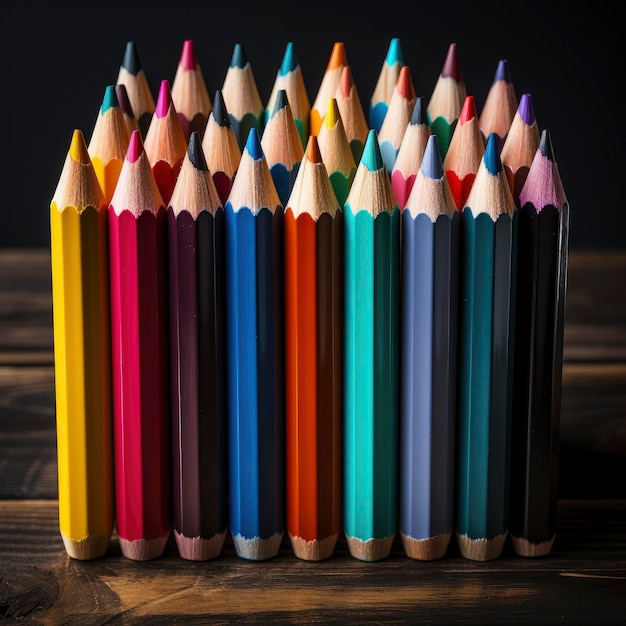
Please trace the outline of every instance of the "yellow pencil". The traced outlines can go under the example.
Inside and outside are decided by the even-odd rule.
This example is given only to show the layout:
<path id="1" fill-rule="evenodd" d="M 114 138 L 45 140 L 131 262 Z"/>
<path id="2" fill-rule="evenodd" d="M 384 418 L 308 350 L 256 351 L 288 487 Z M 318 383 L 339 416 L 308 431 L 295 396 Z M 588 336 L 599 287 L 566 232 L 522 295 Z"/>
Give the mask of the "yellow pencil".
<path id="1" fill-rule="evenodd" d="M 50 206 L 51 256 L 54 342 L 59 506 L 59 528 L 67 552 L 72 558 L 84 560 L 103 556 L 107 551 L 113 526 L 113 482 L 109 315 L 106 202 L 91 161 L 82 131 L 76 129 L 73 134 L 62 172 Z"/>

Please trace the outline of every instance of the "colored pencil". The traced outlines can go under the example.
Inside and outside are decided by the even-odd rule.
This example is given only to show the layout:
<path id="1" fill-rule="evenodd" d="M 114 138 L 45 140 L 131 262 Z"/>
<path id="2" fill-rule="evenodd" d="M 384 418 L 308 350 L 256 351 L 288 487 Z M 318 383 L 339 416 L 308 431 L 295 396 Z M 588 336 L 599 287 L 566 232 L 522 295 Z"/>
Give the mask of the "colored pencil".
<path id="1" fill-rule="evenodd" d="M 106 202 L 90 158 L 82 131 L 75 129 L 60 177 L 50 205 L 51 254 L 58 482 L 59 528 L 67 554 L 74 559 L 86 560 L 100 557 L 107 553 L 113 528 L 113 461 L 110 356 L 110 326 Z"/>
<path id="2" fill-rule="evenodd" d="M 202 145 L 206 160 L 222 204 L 224 205 L 230 192 L 241 158 L 241 153 L 236 136 L 232 127 L 229 115 L 224 102 L 221 90 L 216 90 L 214 97 L 212 110 L 210 114 L 202 141 Z"/>
<path id="3" fill-rule="evenodd" d="M 199 133 L 194 130 L 167 212 L 169 281 L 170 369 L 173 458 L 173 531 L 180 556 L 185 559 L 202 561 L 220 556 L 227 533 L 228 498 L 225 279 L 225 238 L 224 211 L 205 160 Z"/>
<path id="4" fill-rule="evenodd" d="M 318 561 L 332 556 L 341 530 L 342 484 L 342 430 L 343 426 L 342 387 L 343 244 L 342 213 L 320 153 L 316 136 L 311 136 L 290 198 L 287 203 L 284 220 L 285 272 L 286 436 L 287 481 L 286 485 L 287 529 L 294 554 L 301 559 Z"/>
<path id="5" fill-rule="evenodd" d="M 524 184 L 540 141 L 540 133 L 535 114 L 531 94 L 525 92 L 521 97 L 509 133 L 501 151 L 501 158 L 513 196 L 514 201 L 518 202 L 521 190 Z"/>
<path id="6" fill-rule="evenodd" d="M 508 133 L 518 105 L 516 92 L 511 76 L 509 63 L 507 59 L 500 59 L 491 85 L 488 92 L 479 117 L 479 127 L 485 144 L 491 133 L 495 133 L 497 141 L 498 150 L 501 150 Z"/>
<path id="7" fill-rule="evenodd" d="M 355 84 L 350 66 L 344 66 L 341 73 L 340 80 L 335 94 L 334 94 L 344 127 L 354 158 L 355 162 L 359 162 L 367 136 L 369 131 L 367 121 L 361 103 L 360 97 Z"/>
<path id="8" fill-rule="evenodd" d="M 461 242 L 461 266 L 459 327 L 457 440 L 457 509 L 456 536 L 462 556 L 472 560 L 485 561 L 497 558 L 501 555 L 508 530 L 511 418 L 512 351 L 514 340 L 514 310 L 517 213 L 498 153 L 496 135 L 492 134 L 488 140 L 479 170 L 462 213 Z"/>
<path id="9" fill-rule="evenodd" d="M 321 127 L 318 136 L 318 146 L 335 194 L 341 207 L 343 207 L 356 172 L 356 164 L 352 153 L 335 98 L 331 98 Z"/>
<path id="10" fill-rule="evenodd" d="M 280 68 L 277 73 L 270 95 L 265 108 L 265 123 L 267 124 L 273 110 L 278 92 L 282 89 L 286 91 L 294 119 L 301 141 L 303 149 L 306 147 L 309 135 L 310 102 L 301 67 L 296 54 L 294 42 L 289 41 L 286 46 Z"/>
<path id="11" fill-rule="evenodd" d="M 344 323 L 344 532 L 350 554 L 356 558 L 367 561 L 379 560 L 389 555 L 397 528 L 397 459 L 399 408 L 399 344 L 400 214 L 380 152 L 376 131 L 370 130 L 356 174 L 344 208 L 344 274 L 345 278 Z"/>
<path id="12" fill-rule="evenodd" d="M 369 127 L 379 133 L 395 88 L 401 69 L 405 64 L 401 43 L 399 38 L 392 38 L 389 44 L 386 56 L 384 60 L 373 91 L 370 100 L 369 115 L 368 119 L 369 123 Z"/>
<path id="13" fill-rule="evenodd" d="M 152 171 L 165 205 L 169 202 L 184 158 L 187 150 L 187 143 L 174 105 L 172 101 L 170 88 L 168 80 L 162 80 L 153 117 L 145 139 L 145 151 L 151 165 Z"/>
<path id="14" fill-rule="evenodd" d="M 123 59 L 118 71 L 116 83 L 124 85 L 135 117 L 138 123 L 143 140 L 145 137 L 155 109 L 155 103 L 145 71 L 139 55 L 137 46 L 134 41 L 127 41 Z"/>
<path id="15" fill-rule="evenodd" d="M 139 124 L 134 113 L 128 96 L 128 92 L 125 85 L 121 83 L 115 85 L 116 94 L 117 96 L 119 105 L 122 111 L 127 128 L 129 138 L 134 130 L 140 130 Z"/>
<path id="16" fill-rule="evenodd" d="M 311 108 L 309 124 L 309 134 L 318 135 L 328 104 L 328 100 L 332 97 L 336 97 L 337 89 L 340 83 L 343 66 L 349 66 L 344 41 L 336 41 L 333 46 L 330 57 Z"/>
<path id="17" fill-rule="evenodd" d="M 384 120 L 378 136 L 382 156 L 388 171 L 391 174 L 402 141 L 414 109 L 416 98 L 410 67 L 406 64 L 401 69 L 389 106 L 388 113 Z"/>
<path id="18" fill-rule="evenodd" d="M 445 557 L 454 528 L 456 385 L 459 215 L 443 169 L 436 136 L 430 135 L 415 183 L 402 214 L 401 327 L 401 376 L 399 474 L 399 531 L 405 553 L 413 559 L 430 560 Z"/>
<path id="19" fill-rule="evenodd" d="M 212 103 L 205 82 L 202 70 L 196 52 L 194 40 L 186 39 L 183 43 L 181 54 L 171 88 L 171 97 L 178 116 L 186 143 L 194 131 L 198 132 L 201 139 L 206 127 L 207 121 L 212 108 Z"/>
<path id="20" fill-rule="evenodd" d="M 229 440 L 230 530 L 238 557 L 253 560 L 263 560 L 274 557 L 279 551 L 285 528 L 285 461 L 284 322 L 283 209 L 262 150 L 256 128 L 251 128 L 232 189 L 225 207 L 226 221 L 227 335 Z"/>
<path id="21" fill-rule="evenodd" d="M 88 146 L 89 154 L 101 188 L 104 194 L 106 203 L 110 203 L 125 158 L 130 136 L 117 96 L 114 86 L 110 85 L 106 87 L 102 103 L 96 119 Z"/>
<path id="22" fill-rule="evenodd" d="M 569 230 L 569 208 L 552 145 L 550 130 L 544 130 L 520 196 L 517 275 L 515 365 L 512 429 L 510 531 L 513 547 L 517 554 L 530 557 L 546 556 L 551 552 L 556 534 L 558 483 L 558 463 L 563 353 L 563 338 Z"/>
<path id="23" fill-rule="evenodd" d="M 480 132 L 474 96 L 468 95 L 466 97 L 445 158 L 443 164 L 458 211 L 462 211 L 470 192 L 483 157 L 485 145 Z"/>
<path id="24" fill-rule="evenodd" d="M 304 153 L 300 136 L 294 120 L 286 90 L 280 89 L 274 103 L 274 108 L 265 128 L 261 141 L 261 146 L 271 173 L 281 203 L 284 207 L 288 200 L 300 166 Z"/>
<path id="25" fill-rule="evenodd" d="M 416 96 L 415 104 L 408 124 L 405 131 L 391 174 L 391 184 L 399 207 L 403 209 L 409 196 L 421 163 L 431 133 L 426 114 L 423 96 Z"/>
<path id="26" fill-rule="evenodd" d="M 246 143 L 251 128 L 255 128 L 260 137 L 263 131 L 265 112 L 260 96 L 250 61 L 242 44 L 236 43 L 233 49 L 233 54 L 222 85 L 222 94 L 241 152 Z"/>
<path id="27" fill-rule="evenodd" d="M 436 135 L 441 155 L 444 160 L 459 116 L 467 94 L 458 57 L 457 43 L 450 43 L 444 63 L 435 85 L 427 106 L 427 114 L 432 133 Z"/>
<path id="28" fill-rule="evenodd" d="M 129 559 L 142 560 L 157 558 L 163 554 L 171 529 L 171 492 L 168 351 L 166 240 L 166 215 L 165 208 L 138 130 L 131 135 L 126 158 L 112 199 L 108 209 L 111 311 L 112 365 L 115 462 L 116 528 L 122 554 Z"/>

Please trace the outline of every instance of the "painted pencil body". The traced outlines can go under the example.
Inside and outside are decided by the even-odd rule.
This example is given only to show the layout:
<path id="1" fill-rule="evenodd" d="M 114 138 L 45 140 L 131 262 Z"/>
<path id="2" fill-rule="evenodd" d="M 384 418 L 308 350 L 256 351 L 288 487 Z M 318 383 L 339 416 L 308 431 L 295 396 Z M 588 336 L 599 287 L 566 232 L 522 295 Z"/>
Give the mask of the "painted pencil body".
<path id="1" fill-rule="evenodd" d="M 188 152 L 167 211 L 168 231 L 171 408 L 172 412 L 173 472 L 173 529 L 179 553 L 184 559 L 205 560 L 220 556 L 227 533 L 228 500 L 225 280 L 225 231 L 224 212 L 201 149 L 200 135 L 195 131 L 191 135 Z"/>
<path id="2" fill-rule="evenodd" d="M 105 90 L 102 104 L 99 111 L 88 147 L 93 166 L 107 203 L 111 201 L 124 161 L 130 136 L 123 113 L 118 100 L 114 85 L 109 85 Z"/>
<path id="3" fill-rule="evenodd" d="M 264 131 L 261 144 L 273 180 L 282 205 L 284 206 L 288 200 L 299 169 L 304 152 L 288 99 L 286 90 L 279 90 L 275 102 L 274 108 Z"/>
<path id="4" fill-rule="evenodd" d="M 203 152 L 217 191 L 223 206 L 227 201 L 241 157 L 241 152 L 222 95 L 221 90 L 217 90 L 214 97 L 213 108 L 210 114 L 202 141 Z"/>
<path id="5" fill-rule="evenodd" d="M 168 354 L 166 239 L 166 212 L 139 135 L 136 130 L 131 137 L 125 162 L 108 211 L 109 223 L 110 274 L 115 456 L 116 528 L 122 552 L 128 558 L 136 560 L 153 559 L 163 553 L 171 528 L 169 387 L 167 362 Z"/>
<path id="6" fill-rule="evenodd" d="M 406 554 L 412 558 L 430 560 L 445 556 L 454 527 L 456 380 L 459 215 L 444 173 L 435 137 L 431 134 L 413 190 L 402 213 L 401 356 L 401 370 L 399 492 L 399 531 Z"/>
<path id="7" fill-rule="evenodd" d="M 352 187 L 344 208 L 344 530 L 351 555 L 363 560 L 376 560 L 388 556 L 397 528 L 397 465 L 399 330 L 400 215 L 380 153 L 376 132 L 370 131 Z"/>
<path id="8" fill-rule="evenodd" d="M 561 397 L 563 334 L 569 227 L 569 208 L 553 153 L 549 131 L 545 129 L 520 197 L 518 258 L 514 396 L 512 434 L 510 526 L 513 546 L 517 554 L 525 556 L 543 556 L 549 554 L 553 546 L 556 530 L 558 483 L 558 461 Z"/>
<path id="9" fill-rule="evenodd" d="M 241 44 L 237 43 L 234 47 L 230 63 L 222 87 L 222 94 L 231 120 L 231 124 L 236 136 L 240 150 L 243 150 L 246 143 L 251 129 L 256 129 L 260 137 L 263 131 L 265 112 L 258 90 L 252 67 L 244 48 Z"/>
<path id="10" fill-rule="evenodd" d="M 461 238 L 461 281 L 460 292 L 458 408 L 457 419 L 458 442 L 457 503 L 456 535 L 462 555 L 466 558 L 484 561 L 499 557 L 508 531 L 508 515 L 512 363 L 517 215 L 497 151 L 496 137 L 492 134 L 488 141 L 483 159 L 462 215 Z"/>
<path id="11" fill-rule="evenodd" d="M 321 560 L 332 556 L 341 528 L 342 450 L 343 409 L 342 404 L 342 336 L 343 292 L 342 253 L 343 247 L 342 214 L 320 154 L 316 136 L 311 136 L 298 178 L 285 212 L 285 234 L 286 388 L 287 529 L 295 555 L 306 560 Z"/>
<path id="12" fill-rule="evenodd" d="M 59 527 L 67 553 L 75 559 L 90 559 L 102 556 L 107 552 L 113 527 L 113 460 L 110 363 L 110 322 L 108 272 L 108 244 L 105 200 L 90 159 L 82 132 L 75 129 L 58 185 L 50 205 L 51 254 L 53 309 L 59 510 Z"/>
<path id="13" fill-rule="evenodd" d="M 323 122 L 318 133 L 318 146 L 334 191 L 340 206 L 343 207 L 356 172 L 356 165 L 343 124 L 335 98 L 330 98 Z"/>
<path id="14" fill-rule="evenodd" d="M 252 128 L 231 193 L 225 207 L 226 223 L 226 267 L 229 441 L 230 531 L 239 557 L 255 560 L 271 558 L 278 553 L 285 529 L 284 480 L 284 321 L 283 211 L 261 148 L 257 131 Z"/>
<path id="15" fill-rule="evenodd" d="M 188 39 L 183 42 L 183 46 L 171 88 L 171 95 L 186 142 L 188 142 L 192 133 L 197 131 L 202 138 L 212 107 L 212 103 L 206 87 L 202 70 L 197 57 L 194 40 Z"/>
<path id="16" fill-rule="evenodd" d="M 116 83 L 124 85 L 135 117 L 137 121 L 143 139 L 146 135 L 155 109 L 155 103 L 136 45 L 135 41 L 128 41 L 125 47 L 124 56 L 118 72 Z"/>
<path id="17" fill-rule="evenodd" d="M 379 133 L 390 103 L 401 69 L 405 65 L 400 40 L 397 38 L 392 38 L 389 45 L 385 59 L 383 63 L 375 86 L 370 99 L 369 114 L 369 127 Z"/>

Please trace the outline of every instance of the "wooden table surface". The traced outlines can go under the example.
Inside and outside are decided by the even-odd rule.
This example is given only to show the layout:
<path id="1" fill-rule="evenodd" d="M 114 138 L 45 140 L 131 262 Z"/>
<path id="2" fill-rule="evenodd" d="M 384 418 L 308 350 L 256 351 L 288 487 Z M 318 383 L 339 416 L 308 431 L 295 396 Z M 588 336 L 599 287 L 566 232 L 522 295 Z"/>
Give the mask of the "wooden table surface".
<path id="1" fill-rule="evenodd" d="M 516 556 L 507 542 L 501 558 L 485 563 L 463 560 L 453 542 L 445 559 L 425 563 L 406 558 L 398 541 L 388 559 L 373 564 L 352 559 L 342 538 L 332 559 L 317 564 L 295 558 L 286 540 L 277 558 L 262 563 L 239 560 L 230 541 L 218 559 L 202 562 L 183 561 L 171 542 L 163 557 L 146 563 L 124 559 L 114 536 L 107 557 L 83 563 L 67 557 L 58 529 L 54 380 L 49 250 L 4 250 L 0 250 L 0 622 L 37 624 L 314 623 L 318 624 L 487 623 L 626 623 L 626 252 L 571 251 L 565 334 L 558 524 L 554 549 L 549 557 L 534 560 Z"/>

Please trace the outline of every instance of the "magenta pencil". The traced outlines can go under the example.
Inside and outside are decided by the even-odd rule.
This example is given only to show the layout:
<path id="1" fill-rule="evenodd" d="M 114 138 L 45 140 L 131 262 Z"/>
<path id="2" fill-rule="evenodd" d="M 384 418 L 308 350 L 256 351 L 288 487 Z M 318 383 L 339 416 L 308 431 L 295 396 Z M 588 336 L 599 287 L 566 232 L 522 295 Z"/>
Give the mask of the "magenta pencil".
<path id="1" fill-rule="evenodd" d="M 109 241 L 113 395 L 116 505 L 116 530 L 123 555 L 134 560 L 148 560 L 162 555 L 170 533 L 170 475 L 167 346 L 166 231 L 165 208 L 144 149 L 139 131 L 134 131 L 109 209 Z"/>

